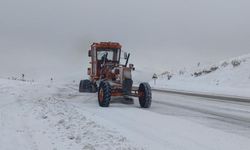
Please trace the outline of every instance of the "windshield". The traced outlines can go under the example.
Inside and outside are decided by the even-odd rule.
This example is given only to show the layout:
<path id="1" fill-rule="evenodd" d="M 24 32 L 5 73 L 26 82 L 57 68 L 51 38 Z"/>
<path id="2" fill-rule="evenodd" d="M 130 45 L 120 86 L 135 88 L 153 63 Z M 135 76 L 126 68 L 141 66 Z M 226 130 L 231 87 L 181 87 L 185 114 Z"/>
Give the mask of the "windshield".
<path id="1" fill-rule="evenodd" d="M 103 58 L 106 53 L 107 55 L 107 59 L 109 60 L 113 60 L 113 55 L 114 55 L 113 51 L 97 51 L 97 58 L 98 60 L 102 60 L 102 56 Z"/>
<path id="2" fill-rule="evenodd" d="M 99 61 L 103 59 L 103 56 L 104 58 L 106 53 L 107 57 L 107 60 L 110 61 L 119 61 L 119 51 L 116 49 L 105 49 L 101 50 L 98 50 L 97 53 L 97 60 L 99 60 Z"/>

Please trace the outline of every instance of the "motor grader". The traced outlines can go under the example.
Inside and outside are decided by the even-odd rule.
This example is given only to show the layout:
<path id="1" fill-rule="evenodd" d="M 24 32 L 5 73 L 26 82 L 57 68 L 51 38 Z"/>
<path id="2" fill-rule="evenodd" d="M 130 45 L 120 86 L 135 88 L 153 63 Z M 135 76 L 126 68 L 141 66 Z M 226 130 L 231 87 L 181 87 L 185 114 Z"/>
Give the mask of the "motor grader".
<path id="1" fill-rule="evenodd" d="M 94 93 L 98 92 L 98 102 L 101 107 L 109 107 L 111 97 L 122 97 L 125 99 L 131 99 L 134 97 L 138 97 L 141 108 L 149 108 L 151 105 L 152 96 L 151 92 L 151 88 L 149 84 L 145 82 L 139 84 L 139 87 L 133 87 L 133 82 L 131 72 L 135 69 L 133 64 L 128 64 L 130 54 L 125 52 L 123 57 L 124 59 L 124 64 L 121 64 L 121 55 L 122 51 L 121 50 L 122 46 L 118 43 L 114 42 L 102 42 L 98 43 L 93 43 L 90 50 L 88 52 L 88 56 L 92 58 L 90 62 L 91 68 L 86 69 L 90 79 L 81 80 L 79 87 L 79 92 L 90 92 Z"/>

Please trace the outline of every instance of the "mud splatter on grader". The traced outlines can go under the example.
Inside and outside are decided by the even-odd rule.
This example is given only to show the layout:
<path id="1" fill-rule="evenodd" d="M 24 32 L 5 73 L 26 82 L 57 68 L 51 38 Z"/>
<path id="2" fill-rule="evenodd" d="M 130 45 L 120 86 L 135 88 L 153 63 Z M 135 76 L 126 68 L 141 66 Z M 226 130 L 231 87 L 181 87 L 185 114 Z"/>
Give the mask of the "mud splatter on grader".
<path id="1" fill-rule="evenodd" d="M 134 97 L 138 97 L 141 108 L 149 108 L 151 105 L 152 96 L 151 92 L 151 88 L 149 84 L 145 82 L 140 83 L 139 87 L 133 87 L 133 82 L 131 72 L 135 69 L 133 64 L 128 64 L 130 54 L 124 53 L 125 64 L 120 64 L 121 54 L 121 47 L 122 47 L 119 43 L 111 42 L 101 42 L 99 43 L 93 43 L 90 50 L 88 52 L 88 56 L 92 58 L 90 62 L 91 66 L 88 70 L 89 79 L 83 80 L 80 81 L 79 92 L 90 92 L 94 93 L 98 92 L 98 102 L 101 107 L 108 107 L 112 96 L 117 96 L 124 97 L 124 99 L 130 100 Z"/>

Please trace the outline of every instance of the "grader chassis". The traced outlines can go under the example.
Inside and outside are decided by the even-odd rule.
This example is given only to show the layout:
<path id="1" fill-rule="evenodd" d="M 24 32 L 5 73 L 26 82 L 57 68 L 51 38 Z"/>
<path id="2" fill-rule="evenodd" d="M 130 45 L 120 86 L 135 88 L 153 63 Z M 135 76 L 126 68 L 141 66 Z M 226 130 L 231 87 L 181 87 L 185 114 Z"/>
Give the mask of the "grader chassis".
<path id="1" fill-rule="evenodd" d="M 128 64 L 130 54 L 124 53 L 125 64 L 121 64 L 121 50 L 122 46 L 118 43 L 114 42 L 101 42 L 99 43 L 93 43 L 90 50 L 88 52 L 88 56 L 91 57 L 91 62 L 90 60 L 91 68 L 86 69 L 90 79 L 81 80 L 79 87 L 79 92 L 91 92 L 93 93 L 98 92 L 98 102 L 101 107 L 108 107 L 110 103 L 111 97 L 123 97 L 126 99 L 131 99 L 131 97 L 138 97 L 141 108 L 150 108 L 152 99 L 151 88 L 149 84 L 145 82 L 141 83 L 137 88 L 133 87 L 133 82 L 131 72 L 135 69 L 133 64 Z"/>

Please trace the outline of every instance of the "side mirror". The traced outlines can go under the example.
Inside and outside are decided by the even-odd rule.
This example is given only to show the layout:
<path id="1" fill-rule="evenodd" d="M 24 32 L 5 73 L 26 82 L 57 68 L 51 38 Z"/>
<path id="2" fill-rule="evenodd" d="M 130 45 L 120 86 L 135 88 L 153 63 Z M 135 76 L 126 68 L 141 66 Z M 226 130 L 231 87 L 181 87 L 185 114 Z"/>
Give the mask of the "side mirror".
<path id="1" fill-rule="evenodd" d="M 92 55 L 91 51 L 92 52 L 90 49 L 88 52 L 88 56 L 91 57 Z"/>
<path id="2" fill-rule="evenodd" d="M 127 59 L 128 57 L 128 56 L 127 52 L 124 52 L 124 59 Z"/>

